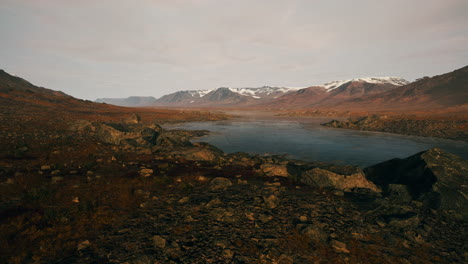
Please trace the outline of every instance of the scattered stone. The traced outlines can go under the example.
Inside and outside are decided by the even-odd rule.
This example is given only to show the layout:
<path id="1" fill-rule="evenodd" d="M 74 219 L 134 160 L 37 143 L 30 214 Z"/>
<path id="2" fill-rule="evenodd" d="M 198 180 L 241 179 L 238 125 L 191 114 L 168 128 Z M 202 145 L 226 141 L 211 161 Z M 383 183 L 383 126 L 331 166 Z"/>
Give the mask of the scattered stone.
<path id="1" fill-rule="evenodd" d="M 332 190 L 331 193 L 332 195 L 337 196 L 344 196 L 344 191 L 340 190 Z"/>
<path id="2" fill-rule="evenodd" d="M 177 202 L 180 204 L 184 204 L 188 202 L 189 202 L 190 198 L 188 197 L 184 197 L 182 198 Z"/>
<path id="3" fill-rule="evenodd" d="M 139 173 L 140 173 L 140 176 L 145 177 L 150 177 L 153 173 L 154 171 L 152 169 L 144 168 L 145 169 L 141 169 Z"/>
<path id="4" fill-rule="evenodd" d="M 276 208 L 279 205 L 280 201 L 280 199 L 275 195 L 273 194 L 269 196 L 263 196 L 263 199 L 267 207 L 267 208 L 272 209 Z"/>
<path id="5" fill-rule="evenodd" d="M 77 247 L 77 249 L 78 251 L 88 248 L 91 244 L 89 240 L 85 240 L 85 241 L 80 242 Z"/>
<path id="6" fill-rule="evenodd" d="M 167 243 L 166 239 L 165 239 L 158 235 L 154 235 L 156 236 L 153 236 L 152 240 L 153 242 L 153 246 L 158 249 L 164 249 L 166 247 L 166 243 Z"/>
<path id="7" fill-rule="evenodd" d="M 247 218 L 248 219 L 252 221 L 254 221 L 255 220 L 254 215 L 255 214 L 250 212 L 246 212 L 244 213 Z"/>
<path id="8" fill-rule="evenodd" d="M 347 248 L 345 243 L 341 242 L 337 240 L 332 240 L 330 244 L 333 249 L 335 249 L 336 252 L 341 253 L 349 254 L 350 252 Z"/>
<path id="9" fill-rule="evenodd" d="M 40 170 L 45 171 L 51 170 L 51 166 L 49 165 L 42 165 L 40 169 Z"/>
<path id="10" fill-rule="evenodd" d="M 270 215 L 260 214 L 259 213 L 258 218 L 261 222 L 265 223 L 273 219 L 274 218 Z"/>
<path id="11" fill-rule="evenodd" d="M 64 178 L 60 176 L 55 176 L 51 177 L 51 183 L 55 184 L 56 183 L 63 180 Z"/>
<path id="12" fill-rule="evenodd" d="M 326 242 L 328 239 L 328 234 L 324 232 L 321 228 L 315 225 L 306 225 L 301 231 L 301 233 L 307 236 L 313 240 L 316 241 L 322 242 Z"/>
<path id="13" fill-rule="evenodd" d="M 244 185 L 248 184 L 248 181 L 247 180 L 237 179 L 237 184 Z"/>
<path id="14" fill-rule="evenodd" d="M 224 251 L 223 249 L 222 256 L 226 259 L 232 259 L 234 255 L 234 252 L 232 250 L 226 249 Z"/>
<path id="15" fill-rule="evenodd" d="M 282 254 L 278 259 L 277 262 L 279 264 L 293 264 L 294 262 L 294 261 L 293 257 Z"/>
<path id="16" fill-rule="evenodd" d="M 212 200 L 205 205 L 206 208 L 209 208 L 220 205 L 222 204 L 221 200 L 218 198 L 216 198 Z"/>
<path id="17" fill-rule="evenodd" d="M 228 245 L 229 244 L 225 241 L 216 241 L 214 244 L 215 246 L 223 248 L 223 249 L 227 247 Z"/>
<path id="18" fill-rule="evenodd" d="M 232 182 L 228 179 L 223 177 L 216 177 L 218 178 L 214 178 L 210 183 L 210 189 L 213 190 L 223 190 L 230 186 L 232 186 Z"/>
<path id="19" fill-rule="evenodd" d="M 282 177 L 289 177 L 290 175 L 288 172 L 287 166 L 285 165 L 270 163 L 263 163 L 262 165 L 261 163 L 260 169 L 265 175 L 266 176 L 273 177 L 277 176 Z"/>

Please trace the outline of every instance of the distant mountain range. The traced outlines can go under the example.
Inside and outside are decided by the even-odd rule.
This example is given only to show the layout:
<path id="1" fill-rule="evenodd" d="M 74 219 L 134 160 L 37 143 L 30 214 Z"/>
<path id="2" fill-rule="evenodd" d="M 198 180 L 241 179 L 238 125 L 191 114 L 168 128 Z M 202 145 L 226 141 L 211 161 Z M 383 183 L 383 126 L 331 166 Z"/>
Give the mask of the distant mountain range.
<path id="1" fill-rule="evenodd" d="M 82 111 L 106 111 L 116 108 L 113 104 L 124 106 L 198 107 L 238 108 L 281 110 L 296 109 L 305 109 L 373 112 L 384 111 L 392 112 L 445 111 L 465 113 L 468 109 L 468 66 L 452 72 L 432 77 L 424 77 L 412 83 L 400 78 L 392 77 L 354 79 L 342 81 L 337 81 L 305 88 L 297 88 L 275 87 L 266 86 L 257 88 L 231 88 L 223 87 L 212 90 L 181 91 L 166 95 L 158 99 L 151 97 L 131 97 L 123 99 L 118 98 L 110 99 L 102 98 L 97 102 L 105 102 L 110 105 L 99 104 L 74 98 L 64 93 L 36 86 L 23 79 L 9 74 L 0 69 L 0 104 L 6 109 L 21 109 L 21 106 L 37 108 L 38 113 L 45 107 L 59 109 L 76 109 Z"/>
<path id="2" fill-rule="evenodd" d="M 98 99 L 96 102 L 103 102 L 123 106 L 162 106 L 185 107 L 253 107 L 257 106 L 262 107 L 281 107 L 288 108 L 307 107 L 318 104 L 323 104 L 355 98 L 387 91 L 402 85 L 410 83 L 402 78 L 392 77 L 372 77 L 330 82 L 325 84 L 304 88 L 298 88 L 276 87 L 265 86 L 256 88 L 234 88 L 222 87 L 212 90 L 192 90 L 180 91 L 163 96 L 158 99 L 151 97 L 105 98 Z"/>

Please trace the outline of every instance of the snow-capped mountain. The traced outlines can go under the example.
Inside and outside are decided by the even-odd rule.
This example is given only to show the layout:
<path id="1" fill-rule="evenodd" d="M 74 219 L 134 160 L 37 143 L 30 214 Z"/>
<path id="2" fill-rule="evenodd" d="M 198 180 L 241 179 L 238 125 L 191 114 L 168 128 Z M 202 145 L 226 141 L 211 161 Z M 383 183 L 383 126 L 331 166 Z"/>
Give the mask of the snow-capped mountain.
<path id="1" fill-rule="evenodd" d="M 307 88 L 295 88 L 264 86 L 255 88 L 251 87 L 236 88 L 228 87 L 224 87 L 208 90 L 185 90 L 162 96 L 162 97 L 153 101 L 151 105 L 156 106 L 197 107 L 238 107 L 255 106 L 273 108 L 291 108 L 333 105 L 342 101 L 385 92 L 400 86 L 410 83 L 402 78 L 394 77 L 368 77 L 366 78 L 360 78 L 330 82 L 320 85 L 311 86 Z M 123 102 L 113 99 L 104 102 L 123 105 Z M 134 104 L 136 100 L 131 100 L 131 106 L 139 106 Z M 147 102 L 152 100 L 145 100 L 145 106 L 148 106 Z M 125 102 L 128 107 L 129 103 L 127 98 Z"/>
<path id="2" fill-rule="evenodd" d="M 360 78 L 345 80 L 335 81 L 329 82 L 319 86 L 324 88 L 328 91 L 330 91 L 350 82 L 359 82 L 375 84 L 390 84 L 396 86 L 400 86 L 405 85 L 411 83 L 406 80 L 402 78 L 396 77 L 368 77 L 364 78 Z"/>
<path id="3" fill-rule="evenodd" d="M 156 105 L 187 106 L 202 106 L 213 105 L 220 106 L 243 105 L 241 106 L 256 104 L 264 101 L 273 99 L 298 89 L 298 88 L 275 87 L 267 86 L 255 88 L 246 87 L 240 88 L 221 87 L 213 90 L 195 90 L 179 91 L 162 97 L 157 100 Z"/>
<path id="4" fill-rule="evenodd" d="M 291 92 L 271 101 L 262 104 L 263 107 L 274 108 L 282 108 L 286 109 L 291 108 L 331 107 L 333 107 L 347 100 L 373 95 L 389 91 L 409 83 L 409 82 L 401 78 L 393 77 L 370 77 L 368 78 L 361 78 L 331 82 L 321 85 L 313 86 L 295 91 Z"/>

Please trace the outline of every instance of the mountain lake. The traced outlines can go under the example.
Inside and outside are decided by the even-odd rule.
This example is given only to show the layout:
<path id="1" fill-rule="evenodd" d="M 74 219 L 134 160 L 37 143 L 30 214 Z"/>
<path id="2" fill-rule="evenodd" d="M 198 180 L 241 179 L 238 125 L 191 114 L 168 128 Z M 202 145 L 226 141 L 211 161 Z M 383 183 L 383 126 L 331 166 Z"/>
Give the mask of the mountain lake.
<path id="1" fill-rule="evenodd" d="M 436 138 L 412 136 L 378 132 L 361 131 L 324 127 L 319 125 L 335 118 L 330 117 L 308 118 L 296 117 L 277 117 L 270 115 L 257 115 L 251 114 L 224 121 L 200 122 L 194 122 L 164 125 L 165 129 L 204 130 L 210 130 L 210 134 L 206 136 L 192 140 L 192 142 L 206 142 L 215 146 L 227 153 L 242 152 L 263 155 L 285 155 L 290 158 L 308 161 L 319 161 L 360 166 L 364 167 L 395 158 L 404 158 L 433 147 L 438 147 L 467 159 L 468 155 L 468 142 Z"/>

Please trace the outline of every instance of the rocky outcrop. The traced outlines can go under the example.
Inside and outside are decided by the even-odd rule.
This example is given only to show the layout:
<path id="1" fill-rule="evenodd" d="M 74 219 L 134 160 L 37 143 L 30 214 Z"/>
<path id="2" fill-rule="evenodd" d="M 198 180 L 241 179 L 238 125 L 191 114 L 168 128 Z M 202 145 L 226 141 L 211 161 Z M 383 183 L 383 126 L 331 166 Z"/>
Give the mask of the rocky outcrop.
<path id="1" fill-rule="evenodd" d="M 364 188 L 369 189 L 375 192 L 380 192 L 380 189 L 374 184 L 367 179 L 361 169 L 357 168 L 353 172 L 346 174 L 339 174 L 329 170 L 319 168 L 315 168 L 305 172 L 301 174 L 300 182 L 312 186 L 322 188 L 331 188 L 345 190 L 350 190 L 354 188 Z"/>
<path id="2" fill-rule="evenodd" d="M 139 123 L 139 116 L 135 114 L 125 122 L 121 123 L 109 123 L 91 122 L 83 120 L 79 120 L 72 125 L 69 129 L 82 133 L 88 133 L 95 136 L 98 141 L 128 149 L 139 150 L 144 150 L 149 153 L 163 149 L 171 149 L 179 147 L 192 147 L 190 140 L 191 138 L 206 135 L 209 131 L 194 131 L 172 130 L 163 130 L 159 125 L 155 124 L 147 125 Z"/>
<path id="3" fill-rule="evenodd" d="M 429 137 L 437 137 L 457 140 L 468 141 L 468 132 L 466 128 L 468 125 L 468 120 L 440 120 L 422 119 L 424 120 L 415 119 L 392 117 L 374 115 L 343 121 L 333 120 L 327 123 L 321 124 L 324 126 L 338 128 L 342 128 L 358 130 L 373 131 L 420 136 Z"/>
<path id="4" fill-rule="evenodd" d="M 176 148 L 169 153 L 170 155 L 188 160 L 197 161 L 202 161 L 215 162 L 223 159 L 224 153 L 219 149 L 213 146 L 206 143 L 195 143 L 190 147 Z"/>
<path id="5" fill-rule="evenodd" d="M 464 219 L 468 219 L 468 199 L 467 201 L 468 191 L 467 181 L 468 173 L 468 161 L 438 148 L 434 148 L 427 151 L 419 153 L 404 159 L 394 159 L 369 167 L 364 170 L 368 178 L 381 187 L 388 193 L 392 193 L 399 192 L 403 193 L 408 192 L 413 200 L 418 200 L 430 207 L 445 210 L 454 210 L 463 215 Z M 402 187 L 403 184 L 406 188 Z"/>

